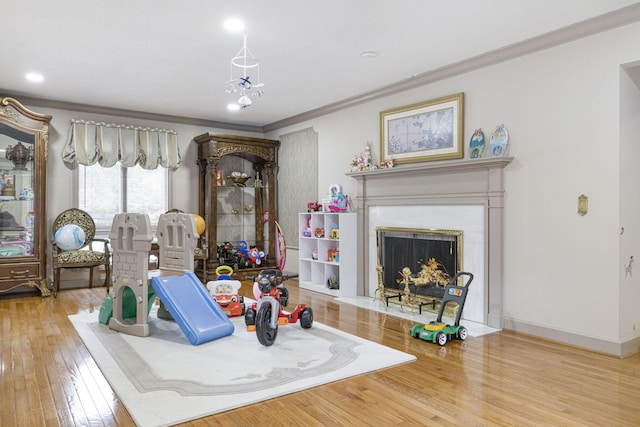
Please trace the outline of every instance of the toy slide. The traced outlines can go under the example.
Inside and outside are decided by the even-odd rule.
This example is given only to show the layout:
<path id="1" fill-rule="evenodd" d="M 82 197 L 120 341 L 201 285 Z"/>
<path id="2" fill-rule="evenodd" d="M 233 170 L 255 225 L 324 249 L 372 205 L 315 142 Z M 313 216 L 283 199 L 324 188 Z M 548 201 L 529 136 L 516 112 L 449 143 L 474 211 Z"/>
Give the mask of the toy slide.
<path id="1" fill-rule="evenodd" d="M 231 335 L 234 331 L 234 326 L 227 316 L 213 299 L 194 273 L 185 271 L 184 274 L 177 275 L 153 277 L 151 281 L 152 287 L 187 338 L 193 345 L 197 345 L 226 336 Z"/>

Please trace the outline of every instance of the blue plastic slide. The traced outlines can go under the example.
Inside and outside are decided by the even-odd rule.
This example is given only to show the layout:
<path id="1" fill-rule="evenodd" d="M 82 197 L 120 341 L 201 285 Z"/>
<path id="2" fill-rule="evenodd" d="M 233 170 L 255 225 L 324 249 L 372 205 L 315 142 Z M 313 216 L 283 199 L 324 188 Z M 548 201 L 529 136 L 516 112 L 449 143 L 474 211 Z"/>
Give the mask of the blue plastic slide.
<path id="1" fill-rule="evenodd" d="M 186 272 L 178 275 L 157 276 L 152 278 L 151 284 L 156 293 L 192 345 L 197 345 L 230 335 L 234 332 L 234 326 L 227 316 L 213 299 L 194 273 Z"/>

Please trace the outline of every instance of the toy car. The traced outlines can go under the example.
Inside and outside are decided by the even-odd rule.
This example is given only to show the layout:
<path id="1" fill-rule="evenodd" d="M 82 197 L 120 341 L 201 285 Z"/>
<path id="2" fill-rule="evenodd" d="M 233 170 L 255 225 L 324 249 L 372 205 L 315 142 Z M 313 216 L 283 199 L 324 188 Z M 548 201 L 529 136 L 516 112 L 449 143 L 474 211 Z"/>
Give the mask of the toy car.
<path id="1" fill-rule="evenodd" d="M 457 339 L 465 340 L 468 335 L 468 331 L 464 326 L 460 325 L 460 321 L 469 286 L 473 279 L 473 274 L 466 272 L 458 272 L 451 280 L 449 284 L 445 287 L 445 290 L 436 320 L 425 324 L 416 324 L 411 328 L 410 333 L 412 337 L 436 343 L 442 346 L 445 345 L 448 340 Z M 442 318 L 446 305 L 451 302 L 457 303 L 458 307 L 454 324 L 450 325 L 442 322 Z M 468 281 L 462 286 L 457 285 L 459 276 L 468 276 Z"/>
<path id="2" fill-rule="evenodd" d="M 234 271 L 228 266 L 220 266 L 216 269 L 217 279 L 213 281 L 209 281 L 206 286 L 209 291 L 211 296 L 225 314 L 229 317 L 241 316 L 245 315 L 246 309 L 243 296 L 238 295 L 238 291 L 241 286 L 241 282 L 237 280 L 232 280 L 231 276 Z"/>
<path id="3" fill-rule="evenodd" d="M 310 212 L 321 211 L 322 209 L 322 204 L 315 202 L 311 202 L 307 204 L 307 211 Z"/>
<path id="4" fill-rule="evenodd" d="M 313 310 L 305 304 L 297 304 L 292 312 L 283 311 L 280 307 L 286 307 L 288 303 L 288 290 L 281 284 L 285 280 L 294 276 L 283 276 L 279 269 L 268 269 L 260 272 L 257 278 L 247 277 L 248 280 L 255 280 L 260 292 L 260 298 L 246 310 L 245 321 L 248 331 L 255 331 L 259 342 L 265 346 L 270 346 L 275 342 L 279 325 L 285 325 L 299 321 L 303 329 L 311 328 L 313 321 Z"/>

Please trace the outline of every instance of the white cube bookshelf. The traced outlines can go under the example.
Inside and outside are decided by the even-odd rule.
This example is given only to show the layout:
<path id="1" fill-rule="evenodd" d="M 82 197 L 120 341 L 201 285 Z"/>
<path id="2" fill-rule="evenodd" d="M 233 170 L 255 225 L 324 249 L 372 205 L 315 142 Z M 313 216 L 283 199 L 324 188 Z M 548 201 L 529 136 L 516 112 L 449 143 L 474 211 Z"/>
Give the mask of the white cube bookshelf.
<path id="1" fill-rule="evenodd" d="M 299 287 L 334 296 L 355 296 L 357 288 L 357 258 L 356 254 L 357 232 L 357 213 L 310 212 L 299 214 Z M 339 289 L 330 289 L 327 282 L 333 278 L 339 279 Z M 306 231 L 310 231 L 310 236 L 304 235 Z M 340 252 L 334 256 L 334 251 Z"/>

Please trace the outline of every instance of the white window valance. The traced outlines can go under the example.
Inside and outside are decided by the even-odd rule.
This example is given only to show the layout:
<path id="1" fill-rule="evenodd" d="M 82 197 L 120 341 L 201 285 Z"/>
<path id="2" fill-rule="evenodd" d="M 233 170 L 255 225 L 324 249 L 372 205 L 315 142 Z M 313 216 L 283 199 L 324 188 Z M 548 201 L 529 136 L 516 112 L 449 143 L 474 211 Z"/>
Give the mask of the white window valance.
<path id="1" fill-rule="evenodd" d="M 69 163 L 77 162 L 88 167 L 97 163 L 103 167 L 111 167 L 119 162 L 126 167 L 132 167 L 138 165 L 145 169 L 154 169 L 160 166 L 176 170 L 182 164 L 177 138 L 177 133 L 172 130 L 112 124 L 74 119 L 71 123 L 68 139 L 62 152 L 63 161 Z"/>

